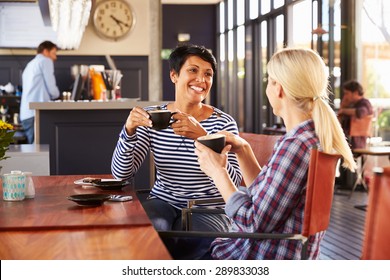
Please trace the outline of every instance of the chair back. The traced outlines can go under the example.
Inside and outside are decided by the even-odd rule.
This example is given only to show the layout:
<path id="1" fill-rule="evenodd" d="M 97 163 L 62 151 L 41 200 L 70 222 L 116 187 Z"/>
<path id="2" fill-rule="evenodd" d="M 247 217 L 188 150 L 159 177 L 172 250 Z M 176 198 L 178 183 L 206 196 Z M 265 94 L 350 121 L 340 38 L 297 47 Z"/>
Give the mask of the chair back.
<path id="1" fill-rule="evenodd" d="M 329 224 L 334 190 L 336 165 L 341 156 L 337 154 L 330 154 L 322 152 L 316 149 L 312 149 L 310 159 L 308 174 L 308 179 L 306 188 L 306 197 L 302 235 L 307 237 L 316 233 L 327 229 Z"/>
<path id="2" fill-rule="evenodd" d="M 355 136 L 360 136 L 371 137 L 372 135 L 372 123 L 373 115 L 367 115 L 366 117 L 360 118 L 353 117 L 351 118 L 350 129 L 350 136 L 357 137 Z"/>
<path id="3" fill-rule="evenodd" d="M 281 136 L 282 135 L 273 135 L 259 134 L 243 132 L 239 132 L 239 136 L 247 141 L 250 145 L 260 166 L 264 166 L 267 163 L 271 156 L 273 151 L 274 146 L 276 142 Z"/>
<path id="4" fill-rule="evenodd" d="M 372 182 L 370 186 L 368 205 L 365 224 L 365 233 L 364 237 L 362 259 L 371 260 L 390 260 L 390 225 L 389 221 L 390 205 L 390 166 L 382 168 L 374 168 L 374 173 Z"/>

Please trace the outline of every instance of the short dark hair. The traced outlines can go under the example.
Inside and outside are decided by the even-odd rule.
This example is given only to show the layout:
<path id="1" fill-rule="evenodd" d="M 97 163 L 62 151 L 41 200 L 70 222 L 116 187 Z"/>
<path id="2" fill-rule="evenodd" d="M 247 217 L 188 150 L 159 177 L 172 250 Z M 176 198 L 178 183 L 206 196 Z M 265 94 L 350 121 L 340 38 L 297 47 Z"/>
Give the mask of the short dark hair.
<path id="1" fill-rule="evenodd" d="M 42 53 L 45 49 L 50 51 L 54 48 L 58 49 L 57 45 L 50 41 L 45 41 L 41 43 L 40 44 L 37 49 L 37 53 Z"/>
<path id="2" fill-rule="evenodd" d="M 201 46 L 190 44 L 185 44 L 176 47 L 172 52 L 169 57 L 169 66 L 171 71 L 174 70 L 179 75 L 180 70 L 185 62 L 189 56 L 195 56 L 199 57 L 205 61 L 210 63 L 213 71 L 215 74 L 217 64 L 216 60 L 212 53 L 207 49 L 203 46 Z"/>
<path id="3" fill-rule="evenodd" d="M 363 88 L 361 84 L 355 80 L 349 80 L 343 84 L 343 89 L 346 90 L 353 92 L 357 91 L 359 95 L 359 96 L 363 96 L 364 92 Z"/>

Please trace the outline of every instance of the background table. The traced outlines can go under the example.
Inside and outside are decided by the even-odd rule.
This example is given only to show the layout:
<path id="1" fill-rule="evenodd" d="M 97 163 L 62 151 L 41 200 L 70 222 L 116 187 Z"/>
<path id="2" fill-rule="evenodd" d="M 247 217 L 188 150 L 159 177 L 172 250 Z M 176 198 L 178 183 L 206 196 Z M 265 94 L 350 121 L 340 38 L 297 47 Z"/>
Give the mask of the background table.
<path id="1" fill-rule="evenodd" d="M 386 146 L 372 146 L 374 147 L 369 147 L 362 149 L 353 149 L 353 153 L 355 157 L 357 157 L 359 161 L 358 164 L 357 173 L 357 177 L 351 192 L 351 196 L 359 184 L 362 184 L 365 189 L 368 190 L 368 187 L 365 181 L 364 175 L 366 167 L 366 156 L 385 156 L 389 157 L 390 155 L 390 147 Z"/>

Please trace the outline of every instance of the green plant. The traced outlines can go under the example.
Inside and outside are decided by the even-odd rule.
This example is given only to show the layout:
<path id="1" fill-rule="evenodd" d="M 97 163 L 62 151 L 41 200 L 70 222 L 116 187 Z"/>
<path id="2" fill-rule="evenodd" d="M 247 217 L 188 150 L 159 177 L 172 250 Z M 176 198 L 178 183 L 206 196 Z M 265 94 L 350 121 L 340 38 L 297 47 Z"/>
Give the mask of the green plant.
<path id="1" fill-rule="evenodd" d="M 390 128 L 390 110 L 386 110 L 380 113 L 382 114 L 379 115 L 377 123 L 379 128 Z"/>
<path id="2" fill-rule="evenodd" d="M 6 151 L 9 149 L 9 145 L 13 142 L 13 138 L 15 131 L 13 130 L 13 126 L 10 124 L 1 120 L 0 121 L 0 161 L 8 158 L 10 157 L 5 156 Z"/>

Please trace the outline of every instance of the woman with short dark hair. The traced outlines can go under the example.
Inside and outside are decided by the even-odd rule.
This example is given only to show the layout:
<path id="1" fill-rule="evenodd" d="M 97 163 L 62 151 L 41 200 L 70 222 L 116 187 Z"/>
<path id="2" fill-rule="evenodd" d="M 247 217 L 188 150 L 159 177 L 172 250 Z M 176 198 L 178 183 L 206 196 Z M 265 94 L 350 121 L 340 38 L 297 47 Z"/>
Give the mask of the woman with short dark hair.
<path id="1" fill-rule="evenodd" d="M 147 201 L 143 205 L 156 230 L 181 230 L 181 209 L 186 207 L 189 200 L 204 198 L 222 198 L 214 183 L 199 167 L 194 150 L 194 140 L 201 136 L 214 133 L 221 130 L 226 130 L 236 135 L 238 134 L 237 124 L 231 116 L 212 106 L 203 103 L 211 89 L 216 68 L 216 61 L 212 54 L 204 47 L 193 45 L 182 45 L 173 50 L 169 59 L 171 80 L 175 87 L 175 102 L 144 108 L 134 107 L 131 111 L 121 132 L 112 160 L 112 173 L 116 178 L 128 179 L 133 177 L 144 160 L 148 152 L 152 152 L 156 169 L 156 179 Z M 207 251 L 212 239 L 164 239 L 165 243 L 175 259 L 197 259 Z M 230 224 L 229 220 L 225 214 L 217 214 L 210 216 L 198 213 L 193 215 L 192 222 L 193 230 L 220 231 L 227 231 Z M 176 112 L 173 116 L 174 122 L 168 128 L 160 130 L 154 130 L 147 110 L 160 109 Z M 228 154 L 227 168 L 234 184 L 239 185 L 242 177 L 235 154 Z M 205 205 L 210 208 L 224 208 L 224 203 Z"/>

